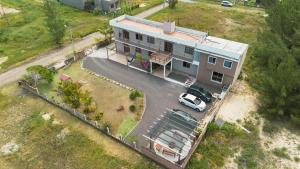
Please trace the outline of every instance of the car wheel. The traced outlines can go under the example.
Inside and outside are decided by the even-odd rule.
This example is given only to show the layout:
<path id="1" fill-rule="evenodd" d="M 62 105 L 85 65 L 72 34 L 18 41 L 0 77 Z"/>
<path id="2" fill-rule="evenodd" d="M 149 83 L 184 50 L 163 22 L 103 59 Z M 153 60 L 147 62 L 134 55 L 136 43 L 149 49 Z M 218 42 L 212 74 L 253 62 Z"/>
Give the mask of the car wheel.
<path id="1" fill-rule="evenodd" d="M 194 109 L 199 112 L 200 112 L 200 109 L 198 108 Z"/>

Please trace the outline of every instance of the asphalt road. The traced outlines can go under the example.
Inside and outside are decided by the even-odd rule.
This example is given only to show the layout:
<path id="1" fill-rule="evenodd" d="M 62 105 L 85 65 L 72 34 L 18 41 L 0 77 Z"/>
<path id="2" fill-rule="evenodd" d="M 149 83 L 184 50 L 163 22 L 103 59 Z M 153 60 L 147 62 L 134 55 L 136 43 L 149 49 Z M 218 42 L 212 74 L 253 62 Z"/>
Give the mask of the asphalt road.
<path id="1" fill-rule="evenodd" d="M 167 81 L 161 78 L 154 76 L 150 74 L 139 71 L 118 63 L 102 58 L 88 57 L 83 60 L 83 67 L 88 69 L 92 71 L 124 84 L 137 89 L 143 91 L 146 96 L 146 109 L 142 119 L 138 126 L 133 130 L 131 134 L 137 136 L 138 140 L 138 145 L 141 145 L 145 143 L 144 141 L 143 134 L 145 134 L 154 121 L 162 115 L 166 108 L 175 109 L 180 109 L 184 111 L 188 112 L 198 119 L 204 118 L 204 113 L 195 111 L 178 103 L 178 97 L 181 93 L 187 91 L 184 87 Z"/>

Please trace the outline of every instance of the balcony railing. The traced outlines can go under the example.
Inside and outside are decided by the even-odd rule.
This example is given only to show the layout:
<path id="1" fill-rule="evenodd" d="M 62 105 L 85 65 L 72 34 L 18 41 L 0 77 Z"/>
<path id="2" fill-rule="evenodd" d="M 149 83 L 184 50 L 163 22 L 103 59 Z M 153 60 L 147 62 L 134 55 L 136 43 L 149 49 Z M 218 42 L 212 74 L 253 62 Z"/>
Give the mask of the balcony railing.
<path id="1" fill-rule="evenodd" d="M 156 53 L 152 53 L 150 57 L 150 60 L 156 63 L 164 65 L 165 64 L 170 61 L 170 60 L 172 57 L 171 53 L 167 52 L 160 52 Z"/>

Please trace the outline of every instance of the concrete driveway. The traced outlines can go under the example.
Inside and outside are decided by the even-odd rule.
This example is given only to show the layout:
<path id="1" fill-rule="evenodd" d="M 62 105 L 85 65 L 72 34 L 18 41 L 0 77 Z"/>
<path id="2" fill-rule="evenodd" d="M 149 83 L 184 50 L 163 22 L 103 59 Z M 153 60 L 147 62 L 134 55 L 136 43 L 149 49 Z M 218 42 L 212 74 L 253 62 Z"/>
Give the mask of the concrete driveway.
<path id="1" fill-rule="evenodd" d="M 191 113 L 195 118 L 199 119 L 203 118 L 204 114 L 203 112 L 197 112 L 178 103 L 178 98 L 179 94 L 185 91 L 184 87 L 167 81 L 158 77 L 139 71 L 118 63 L 102 58 L 88 57 L 83 60 L 83 67 L 88 69 L 92 71 L 129 86 L 135 88 L 144 92 L 146 96 L 146 108 L 145 112 L 141 121 L 131 134 L 137 136 L 138 140 L 138 146 L 143 145 L 145 140 L 143 136 L 147 131 L 147 130 L 153 123 L 167 108 L 176 109 L 180 109 L 187 112 Z"/>

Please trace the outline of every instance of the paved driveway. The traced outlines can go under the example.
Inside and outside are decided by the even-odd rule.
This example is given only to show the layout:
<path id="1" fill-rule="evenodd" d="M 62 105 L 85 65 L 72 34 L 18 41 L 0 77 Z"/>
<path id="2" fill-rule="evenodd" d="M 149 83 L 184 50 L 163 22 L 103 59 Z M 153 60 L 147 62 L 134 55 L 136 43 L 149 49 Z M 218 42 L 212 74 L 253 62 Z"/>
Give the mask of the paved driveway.
<path id="1" fill-rule="evenodd" d="M 88 69 L 96 73 L 100 74 L 117 81 L 129 86 L 135 88 L 144 92 L 146 96 L 146 110 L 141 121 L 131 134 L 137 136 L 139 141 L 138 144 L 141 145 L 145 143 L 143 136 L 147 131 L 147 130 L 153 123 L 167 108 L 175 109 L 180 109 L 190 113 L 199 120 L 204 116 L 204 112 L 200 113 L 179 104 L 177 99 L 180 93 L 184 92 L 185 88 L 179 85 L 169 82 L 165 80 L 143 72 L 130 68 L 124 65 L 102 58 L 88 57 L 83 60 L 83 67 Z"/>

